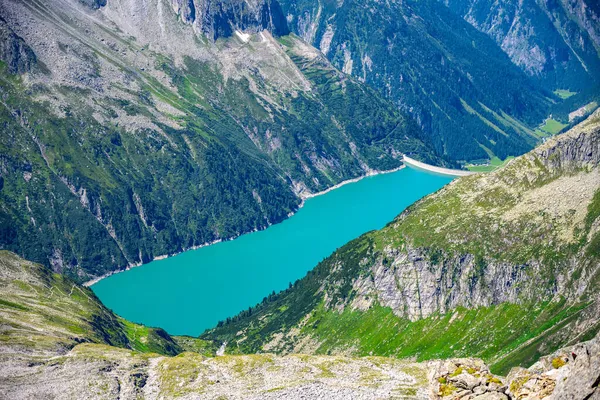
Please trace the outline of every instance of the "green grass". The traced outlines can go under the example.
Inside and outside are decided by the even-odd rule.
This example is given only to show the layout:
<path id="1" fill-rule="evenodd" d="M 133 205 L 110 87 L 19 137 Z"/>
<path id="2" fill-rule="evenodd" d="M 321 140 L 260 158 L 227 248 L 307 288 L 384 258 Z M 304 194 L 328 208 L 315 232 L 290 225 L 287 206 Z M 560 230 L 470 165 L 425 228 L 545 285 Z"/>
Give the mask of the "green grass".
<path id="1" fill-rule="evenodd" d="M 11 328 L 0 331 L 0 342 L 7 346 L 15 346 L 49 350 L 71 348 L 79 343 L 88 342 L 130 349 L 140 353 L 155 353 L 165 355 L 175 355 L 185 351 L 197 352 L 206 355 L 214 355 L 216 348 L 215 343 L 189 337 L 172 337 L 162 329 L 143 326 L 118 317 L 105 307 L 89 288 L 81 287 L 64 275 L 57 274 L 38 264 L 30 263 L 7 251 L 0 251 L 0 324 Z"/>
<path id="2" fill-rule="evenodd" d="M 420 361 L 430 359 L 454 357 L 480 357 L 491 364 L 492 370 L 496 373 L 505 373 L 514 365 L 529 365 L 539 357 L 539 345 L 521 347 L 529 340 L 544 336 L 547 329 L 570 320 L 578 314 L 586 305 L 569 306 L 565 300 L 529 305 L 505 304 L 496 306 L 467 309 L 461 308 L 443 315 L 435 315 L 413 322 L 396 316 L 389 308 L 376 306 L 365 312 L 345 310 L 341 313 L 325 309 L 321 304 L 301 332 L 312 337 L 320 344 L 316 352 L 322 354 L 338 352 L 351 348 L 360 356 L 372 355 L 398 357 L 415 357 Z"/>
<path id="3" fill-rule="evenodd" d="M 577 94 L 577 92 L 573 92 L 567 89 L 558 89 L 553 92 L 562 99 L 567 99 L 572 96 L 576 94 Z"/>
<path id="4" fill-rule="evenodd" d="M 536 133 L 540 136 L 545 137 L 543 136 L 554 135 L 558 133 L 568 125 L 564 124 L 552 118 L 547 118 L 544 124 L 540 126 L 540 127 L 536 129 Z"/>
<path id="5" fill-rule="evenodd" d="M 483 173 L 495 171 L 497 169 L 501 167 L 514 158 L 512 155 L 508 157 L 504 160 L 499 159 L 499 158 L 495 156 L 490 160 L 488 165 L 475 165 L 471 164 L 466 166 L 469 171 L 475 172 L 479 172 Z"/>

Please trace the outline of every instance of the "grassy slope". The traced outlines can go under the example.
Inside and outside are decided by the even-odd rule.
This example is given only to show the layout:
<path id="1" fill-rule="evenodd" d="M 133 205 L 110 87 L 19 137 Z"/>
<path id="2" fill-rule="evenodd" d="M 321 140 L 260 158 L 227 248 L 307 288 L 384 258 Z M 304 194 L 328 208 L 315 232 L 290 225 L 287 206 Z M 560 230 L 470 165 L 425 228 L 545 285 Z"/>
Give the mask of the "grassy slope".
<path id="1" fill-rule="evenodd" d="M 578 93 L 576 92 L 574 92 L 567 89 L 558 89 L 553 92 L 562 99 L 566 99 Z"/>
<path id="2" fill-rule="evenodd" d="M 228 352 L 281 351 L 304 351 L 322 354 L 337 353 L 389 355 L 401 357 L 415 356 L 419 359 L 470 355 L 479 356 L 491 363 L 496 372 L 506 372 L 511 366 L 529 364 L 541 355 L 572 340 L 579 322 L 588 320 L 593 322 L 582 328 L 581 337 L 591 337 L 600 327 L 595 320 L 596 305 L 592 299 L 600 281 L 597 266 L 597 244 L 600 233 L 589 233 L 599 215 L 600 189 L 589 203 L 584 205 L 571 241 L 561 240 L 563 229 L 577 218 L 555 219 L 553 224 L 546 224 L 537 216 L 526 214 L 511 223 L 503 222 L 499 230 L 497 222 L 504 214 L 523 201 L 521 196 L 578 171 L 548 170 L 534 153 L 517 159 L 491 175 L 463 178 L 413 206 L 401 217 L 380 231 L 369 233 L 342 247 L 289 289 L 204 334 L 202 338 L 228 342 Z M 572 287 L 578 287 L 577 279 L 583 275 L 588 277 L 587 295 L 567 300 L 561 296 L 516 304 L 500 304 L 471 309 L 460 308 L 443 315 L 435 314 L 415 322 L 395 315 L 391 309 L 375 304 L 365 312 L 345 307 L 343 312 L 333 309 L 332 305 L 349 303 L 356 295 L 352 285 L 358 277 L 370 276 L 369 267 L 378 262 L 386 263 L 385 249 L 403 250 L 407 245 L 423 249 L 434 266 L 452 255 L 472 254 L 485 275 L 486 263 L 505 262 L 525 265 L 537 259 L 543 267 L 537 281 L 540 290 L 554 285 L 554 271 L 561 271 L 568 259 L 577 258 L 579 266 L 570 277 Z M 588 133 L 600 124 L 598 118 L 584 127 Z"/>
<path id="3" fill-rule="evenodd" d="M 500 160 L 499 158 L 494 156 L 489 161 L 488 165 L 467 165 L 467 170 L 474 172 L 491 172 L 496 170 L 504 165 L 515 157 L 508 157 L 504 160 Z"/>
<path id="4" fill-rule="evenodd" d="M 211 344 L 197 339 L 182 337 L 171 337 L 163 329 L 151 328 L 129 322 L 116 316 L 102 305 L 90 289 L 82 287 L 62 275 L 53 273 L 43 266 L 26 261 L 7 251 L 0 251 L 0 321 L 3 327 L 0 333 L 0 344 L 6 352 L 62 353 L 83 342 L 103 344 L 130 349 L 140 352 L 173 355 L 192 349 L 205 354 L 214 354 L 215 349 Z"/>

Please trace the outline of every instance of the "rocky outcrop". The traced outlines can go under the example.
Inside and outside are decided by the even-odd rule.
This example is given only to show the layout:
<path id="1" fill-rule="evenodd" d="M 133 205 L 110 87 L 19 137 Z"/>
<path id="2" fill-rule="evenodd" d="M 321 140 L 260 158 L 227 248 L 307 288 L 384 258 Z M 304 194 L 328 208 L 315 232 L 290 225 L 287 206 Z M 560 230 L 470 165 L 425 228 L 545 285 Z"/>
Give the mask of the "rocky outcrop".
<path id="1" fill-rule="evenodd" d="M 15 33 L 8 25 L 4 19 L 0 16 L 0 59 L 7 64 L 9 72 L 14 74 L 28 72 L 36 63 L 36 56 L 32 49 L 28 46 L 22 38 L 15 34 Z"/>
<path id="2" fill-rule="evenodd" d="M 513 368 L 506 377 L 493 375 L 481 361 L 474 359 L 463 359 L 440 362 L 434 367 L 430 382 L 432 399 L 495 400 L 537 400 L 544 399 L 551 400 L 596 399 L 600 398 L 600 336 L 592 340 L 559 350 L 553 354 L 543 357 L 529 368 Z"/>
<path id="3" fill-rule="evenodd" d="M 573 271 L 579 269 L 593 275 L 595 260 L 590 263 L 580 251 L 564 258 L 551 261 L 543 255 L 511 258 L 507 256 L 512 248 L 521 241 L 519 230 L 530 224 L 538 229 L 544 240 L 571 243 L 577 240 L 575 232 L 579 229 L 584 229 L 587 210 L 596 191 L 600 189 L 600 128 L 598 111 L 586 122 L 574 129 L 549 141 L 515 161 L 515 165 L 491 175 L 471 178 L 470 189 L 457 197 L 462 203 L 460 210 L 443 215 L 420 212 L 401 216 L 386 235 L 404 237 L 404 247 L 386 245 L 370 267 L 367 274 L 354 280 L 353 288 L 356 295 L 349 306 L 361 309 L 376 302 L 392 309 L 398 316 L 415 320 L 429 316 L 437 312 L 446 313 L 458 307 L 474 308 L 504 303 L 533 302 L 559 295 L 577 297 L 583 292 L 593 290 L 587 283 L 593 279 L 584 272 L 575 286 L 571 278 Z M 425 223 L 431 218 L 431 224 L 426 227 L 432 234 L 423 233 L 423 240 L 431 243 L 436 233 L 451 232 L 445 238 L 446 243 L 435 246 L 427 246 L 407 232 Z M 447 193 L 460 191 L 459 185 L 440 191 L 438 202 L 449 208 L 456 201 Z M 471 218 L 473 225 L 482 226 L 470 232 L 464 227 L 459 231 L 458 226 Z M 462 235 L 471 237 L 470 241 L 476 244 L 449 250 L 454 244 L 467 241 Z M 493 197 L 503 199 L 496 205 L 486 197 L 485 192 L 493 193 Z M 549 219 L 564 229 L 555 233 Z M 505 246 L 490 243 L 495 234 Z M 489 248 L 488 253 L 478 253 L 477 248 Z M 496 225 L 490 232 L 484 233 L 483 229 Z M 547 215 L 536 221 L 534 214 Z M 528 238 L 529 246 L 535 239 Z M 335 285 L 328 289 L 335 292 Z"/>
<path id="4" fill-rule="evenodd" d="M 107 0 L 79 0 L 80 2 L 90 8 L 94 9 L 98 9 L 105 6 Z"/>
<path id="5" fill-rule="evenodd" d="M 600 335 L 594 339 L 564 348 L 542 358 L 536 363 L 526 370 L 519 368 L 513 369 L 507 378 L 509 382 L 509 393 L 516 398 L 544 398 L 543 394 L 548 393 L 547 400 L 588 399 L 600 399 Z"/>
<path id="6" fill-rule="evenodd" d="M 279 36 L 289 33 L 286 20 L 280 5 L 276 0 L 258 0 L 250 1 L 228 0 L 172 0 L 172 6 L 183 21 L 193 25 L 196 31 L 213 40 L 223 37 L 231 37 L 235 30 L 255 32 L 266 29 L 274 35 Z"/>
<path id="7" fill-rule="evenodd" d="M 468 254 L 447 256 L 440 264 L 431 261 L 431 257 L 424 249 L 412 248 L 402 251 L 388 248 L 372 267 L 370 273 L 370 279 L 360 279 L 354 282 L 354 288 L 357 294 L 351 307 L 362 302 L 365 297 L 371 299 L 371 303 L 376 299 L 382 305 L 391 308 L 399 316 L 415 321 L 439 312 L 446 313 L 458 307 L 474 308 L 507 302 L 530 301 L 540 297 L 547 298 L 558 292 L 563 287 L 541 285 L 538 277 L 542 275 L 543 268 L 538 262 L 525 265 L 517 265 L 505 262 L 486 262 L 484 275 L 475 256 Z M 564 276 L 558 276 L 557 281 L 561 284 L 566 281 Z"/>
<path id="8" fill-rule="evenodd" d="M 569 170 L 586 168 L 596 168 L 600 162 L 600 128 L 589 132 L 573 130 L 550 141 L 546 144 L 536 149 L 534 152 L 544 165 L 553 170 Z M 595 120 L 600 120 L 600 113 L 596 112 L 592 118 L 586 125 L 590 125 Z"/>
<path id="9" fill-rule="evenodd" d="M 458 359 L 440 362 L 436 365 L 431 376 L 430 386 L 432 399 L 458 399 L 471 400 L 475 399 L 480 400 L 508 400 L 509 398 L 506 393 L 508 388 L 504 378 L 492 374 L 484 363 L 476 359 Z"/>

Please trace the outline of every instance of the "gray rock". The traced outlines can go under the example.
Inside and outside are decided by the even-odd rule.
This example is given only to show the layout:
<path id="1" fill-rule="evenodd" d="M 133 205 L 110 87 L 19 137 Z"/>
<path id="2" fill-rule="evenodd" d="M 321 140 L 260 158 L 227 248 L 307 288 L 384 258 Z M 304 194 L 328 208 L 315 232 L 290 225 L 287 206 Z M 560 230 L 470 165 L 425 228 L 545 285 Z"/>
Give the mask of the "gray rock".
<path id="1" fill-rule="evenodd" d="M 280 4 L 275 0 L 261 0 L 252 2 L 235 0 L 224 1 L 220 0 L 170 0 L 173 8 L 183 22 L 193 25 L 197 31 L 202 32 L 207 38 L 215 40 L 221 37 L 231 37 L 236 30 L 257 32 L 266 29 L 276 36 L 284 35 L 289 33 L 287 22 Z"/>
<path id="2" fill-rule="evenodd" d="M 32 49 L 28 46 L 22 38 L 15 34 L 15 33 L 8 25 L 4 19 L 0 16 L 0 59 L 8 65 L 8 71 L 13 74 L 23 73 L 31 70 L 32 66 L 36 64 L 37 61 L 36 56 Z"/>
<path id="3" fill-rule="evenodd" d="M 457 388 L 461 388 L 471 390 L 480 384 L 480 380 L 474 376 L 464 372 L 456 376 L 450 377 L 447 379 L 454 384 Z"/>
<path id="4" fill-rule="evenodd" d="M 488 388 L 484 386 L 475 386 L 477 387 L 473 388 L 473 393 L 477 395 L 479 395 L 487 392 L 488 390 Z"/>
<path id="5" fill-rule="evenodd" d="M 497 392 L 488 392 L 474 397 L 473 396 L 473 400 L 506 400 L 510 399 L 503 393 Z"/>
<path id="6" fill-rule="evenodd" d="M 79 0 L 80 2 L 81 3 L 93 9 L 98 9 L 106 5 L 106 1 L 108 0 Z"/>

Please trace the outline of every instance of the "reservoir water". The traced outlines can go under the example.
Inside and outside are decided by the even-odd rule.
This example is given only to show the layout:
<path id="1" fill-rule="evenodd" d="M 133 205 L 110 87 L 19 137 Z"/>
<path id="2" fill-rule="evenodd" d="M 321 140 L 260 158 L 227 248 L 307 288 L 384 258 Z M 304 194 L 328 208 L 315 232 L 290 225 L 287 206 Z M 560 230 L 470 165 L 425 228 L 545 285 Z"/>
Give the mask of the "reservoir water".
<path id="1" fill-rule="evenodd" d="M 196 336 L 225 318 L 256 304 L 271 292 L 287 288 L 288 284 L 302 277 L 320 261 L 342 245 L 368 231 L 382 228 L 410 204 L 450 182 L 452 178 L 411 168 L 405 168 L 396 172 L 368 177 L 307 200 L 302 208 L 290 218 L 263 231 L 250 233 L 233 240 L 189 251 L 111 276 L 93 285 L 93 290 L 105 305 L 124 318 L 150 326 L 163 328 L 171 334 Z"/>

